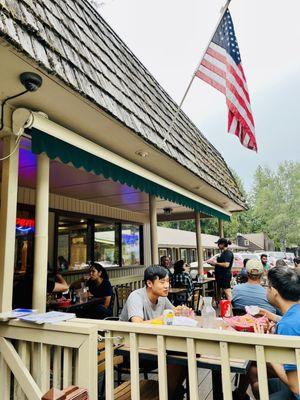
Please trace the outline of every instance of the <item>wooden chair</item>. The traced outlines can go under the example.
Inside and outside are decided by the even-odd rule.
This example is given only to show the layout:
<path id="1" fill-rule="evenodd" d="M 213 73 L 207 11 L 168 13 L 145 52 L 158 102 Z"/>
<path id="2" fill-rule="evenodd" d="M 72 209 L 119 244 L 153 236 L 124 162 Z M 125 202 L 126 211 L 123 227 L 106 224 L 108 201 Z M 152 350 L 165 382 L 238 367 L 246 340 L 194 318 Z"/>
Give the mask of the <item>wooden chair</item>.
<path id="1" fill-rule="evenodd" d="M 140 396 L 141 400 L 159 400 L 158 387 L 158 382 L 153 380 L 140 380 Z M 104 395 L 105 383 L 105 343 L 100 342 L 98 345 L 98 374 L 104 374 L 102 387 L 99 394 L 99 398 L 103 399 Z M 114 389 L 114 400 L 131 400 L 131 381 L 125 381 Z M 114 367 L 116 367 L 123 363 L 123 356 L 115 355 L 113 358 L 113 363 Z"/>
<path id="2" fill-rule="evenodd" d="M 123 308 L 128 297 L 132 291 L 130 287 L 125 285 L 120 285 L 115 287 L 115 291 L 117 310 L 117 316 L 118 316 Z"/>

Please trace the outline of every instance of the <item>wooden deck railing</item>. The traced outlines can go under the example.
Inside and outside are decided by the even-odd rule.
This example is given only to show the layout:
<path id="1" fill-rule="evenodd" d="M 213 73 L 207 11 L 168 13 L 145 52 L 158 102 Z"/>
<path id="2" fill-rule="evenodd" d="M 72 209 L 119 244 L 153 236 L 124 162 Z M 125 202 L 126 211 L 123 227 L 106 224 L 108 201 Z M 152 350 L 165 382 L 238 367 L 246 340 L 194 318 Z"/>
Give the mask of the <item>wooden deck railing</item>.
<path id="1" fill-rule="evenodd" d="M 299 381 L 300 383 L 300 338 L 275 335 L 260 335 L 251 333 L 224 331 L 218 330 L 181 327 L 174 327 L 107 321 L 93 321 L 106 344 L 106 399 L 113 399 L 114 383 L 113 358 L 115 345 L 122 345 L 129 347 L 131 364 L 131 400 L 140 400 L 139 389 L 139 358 L 136 354 L 151 351 L 157 351 L 158 359 L 159 393 L 160 400 L 167 400 L 167 351 L 182 352 L 182 356 L 186 357 L 188 369 L 190 400 L 201 400 L 198 390 L 198 380 L 196 354 L 211 357 L 217 357 L 221 367 L 223 391 L 224 400 L 232 400 L 232 388 L 230 368 L 230 360 L 252 360 L 257 362 L 260 396 L 262 400 L 268 400 L 267 362 L 277 364 L 288 363 L 297 365 Z"/>
<path id="2" fill-rule="evenodd" d="M 0 399 L 5 400 L 18 399 L 40 400 L 50 387 L 61 389 L 70 385 L 75 384 L 88 389 L 91 399 L 97 399 L 97 329 L 95 325 L 72 322 L 41 326 L 30 324 L 25 324 L 18 321 L 14 321 L 7 323 L 0 323 L 0 386 L 1 390 Z"/>
<path id="3" fill-rule="evenodd" d="M 1 399 L 28 399 L 36 400 L 52 386 L 60 388 L 73 384 L 88 388 L 91 400 L 97 400 L 97 336 L 101 336 L 105 344 L 105 374 L 106 384 L 105 391 L 107 400 L 114 400 L 114 379 L 113 358 L 116 345 L 123 345 L 128 348 L 131 362 L 131 400 L 140 400 L 139 389 L 139 360 L 138 353 L 149 352 L 157 352 L 159 376 L 159 400 L 167 400 L 167 351 L 181 352 L 188 366 L 189 388 L 191 400 L 201 400 L 198 388 L 198 379 L 196 355 L 219 358 L 222 373 L 223 395 L 225 400 L 232 400 L 232 389 L 230 369 L 230 360 L 234 359 L 253 360 L 257 362 L 260 394 L 262 400 L 268 399 L 267 374 L 266 362 L 278 364 L 287 363 L 296 364 L 300 373 L 300 338 L 271 335 L 262 335 L 207 329 L 162 326 L 109 321 L 75 319 L 69 322 L 41 327 L 18 322 L 0 323 L 0 375 Z"/>

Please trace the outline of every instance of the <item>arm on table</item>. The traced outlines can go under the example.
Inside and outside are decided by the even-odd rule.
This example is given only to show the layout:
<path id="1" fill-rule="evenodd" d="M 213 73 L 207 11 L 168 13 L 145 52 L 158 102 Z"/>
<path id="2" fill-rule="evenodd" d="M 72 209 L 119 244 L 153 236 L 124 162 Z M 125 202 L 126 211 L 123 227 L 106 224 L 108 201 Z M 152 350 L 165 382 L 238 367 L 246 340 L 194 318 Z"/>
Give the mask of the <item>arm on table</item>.
<path id="1" fill-rule="evenodd" d="M 265 309 L 261 308 L 259 310 L 259 314 L 257 315 L 264 315 L 270 320 L 274 322 L 276 322 L 280 321 L 282 317 Z"/>
<path id="2" fill-rule="evenodd" d="M 63 277 L 59 274 L 57 274 L 55 279 L 56 279 L 54 287 L 53 292 L 57 293 L 58 292 L 63 292 L 68 291 L 69 287 L 69 286 Z"/>

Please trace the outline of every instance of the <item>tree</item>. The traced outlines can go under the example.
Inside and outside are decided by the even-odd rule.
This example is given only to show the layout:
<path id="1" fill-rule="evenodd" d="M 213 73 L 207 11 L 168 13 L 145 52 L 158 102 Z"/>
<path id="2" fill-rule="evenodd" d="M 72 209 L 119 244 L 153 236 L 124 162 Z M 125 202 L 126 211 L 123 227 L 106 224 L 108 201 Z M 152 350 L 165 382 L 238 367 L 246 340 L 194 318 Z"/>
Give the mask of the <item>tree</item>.
<path id="1" fill-rule="evenodd" d="M 255 181 L 252 196 L 254 222 L 253 220 L 252 231 L 262 231 L 268 234 L 269 237 L 275 241 L 276 247 L 285 250 L 286 247 L 297 247 L 300 243 L 300 215 L 299 211 L 300 207 L 300 163 L 292 162 L 284 162 L 278 166 L 277 171 L 273 171 L 266 167 L 259 167 L 255 174 Z"/>

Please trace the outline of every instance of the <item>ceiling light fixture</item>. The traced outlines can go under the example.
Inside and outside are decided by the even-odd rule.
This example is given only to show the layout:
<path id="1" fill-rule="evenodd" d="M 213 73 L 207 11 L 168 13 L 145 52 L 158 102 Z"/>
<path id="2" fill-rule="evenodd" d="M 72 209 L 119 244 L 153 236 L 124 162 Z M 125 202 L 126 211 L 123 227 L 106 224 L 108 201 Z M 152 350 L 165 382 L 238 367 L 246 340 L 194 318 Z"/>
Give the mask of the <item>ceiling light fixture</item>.
<path id="1" fill-rule="evenodd" d="M 149 156 L 149 152 L 148 152 L 144 150 L 139 150 L 135 152 L 135 154 L 143 158 L 147 158 Z"/>

